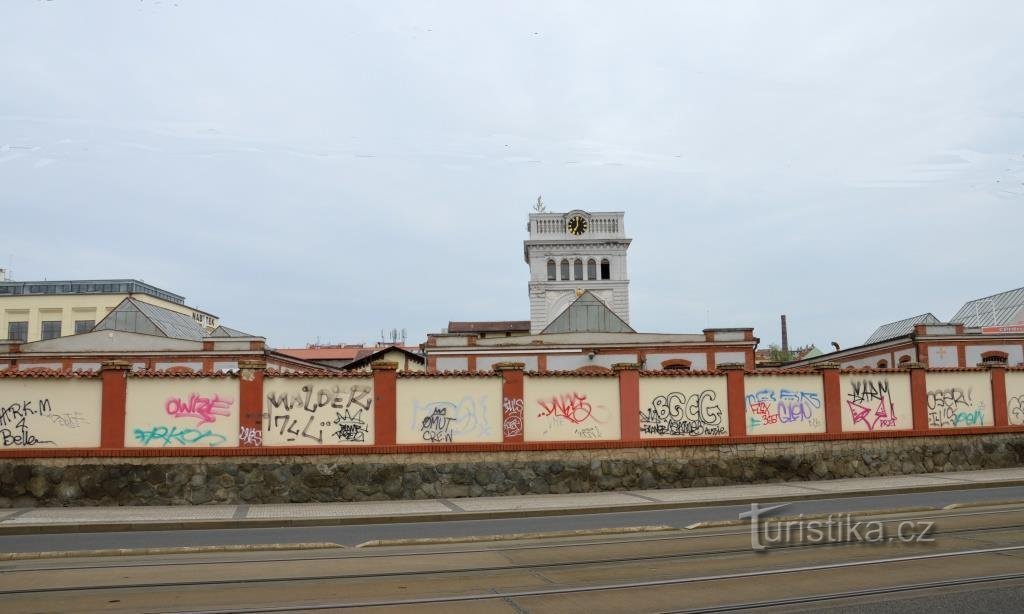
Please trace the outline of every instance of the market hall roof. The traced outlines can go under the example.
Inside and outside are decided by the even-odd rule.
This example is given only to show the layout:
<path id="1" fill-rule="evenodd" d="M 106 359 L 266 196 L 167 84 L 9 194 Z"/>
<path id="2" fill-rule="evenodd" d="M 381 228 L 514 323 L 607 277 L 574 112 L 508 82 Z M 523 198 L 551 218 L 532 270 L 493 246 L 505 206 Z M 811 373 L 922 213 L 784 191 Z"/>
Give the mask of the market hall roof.
<path id="1" fill-rule="evenodd" d="M 93 331 L 106 330 L 113 330 L 146 334 L 186 340 L 201 340 L 208 336 L 207 331 L 190 316 L 128 297 L 125 299 L 94 326 Z"/>
<path id="2" fill-rule="evenodd" d="M 1001 326 L 1021 323 L 1024 318 L 1024 287 L 969 301 L 963 305 L 960 310 L 948 321 L 956 323 L 961 323 L 970 328 L 989 326 Z"/>
<path id="3" fill-rule="evenodd" d="M 940 320 L 930 313 L 923 314 L 885 324 L 877 328 L 875 331 L 863 344 L 866 345 L 908 335 L 914 331 L 914 326 L 918 324 L 941 324 Z"/>

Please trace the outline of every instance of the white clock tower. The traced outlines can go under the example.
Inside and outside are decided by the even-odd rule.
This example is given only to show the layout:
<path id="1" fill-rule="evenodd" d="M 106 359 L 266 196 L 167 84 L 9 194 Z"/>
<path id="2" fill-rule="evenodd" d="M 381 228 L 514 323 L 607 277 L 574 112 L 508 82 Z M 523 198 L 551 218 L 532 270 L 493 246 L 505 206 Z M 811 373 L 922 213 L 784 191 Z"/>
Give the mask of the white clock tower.
<path id="1" fill-rule="evenodd" d="M 524 257 L 530 268 L 529 288 L 531 312 L 531 334 L 538 334 L 578 297 L 577 290 L 588 290 L 628 324 L 629 316 L 627 253 L 631 240 L 624 235 L 623 212 L 590 212 L 575 210 L 566 213 L 557 213 L 542 211 L 529 215 L 529 239 L 524 242 Z"/>

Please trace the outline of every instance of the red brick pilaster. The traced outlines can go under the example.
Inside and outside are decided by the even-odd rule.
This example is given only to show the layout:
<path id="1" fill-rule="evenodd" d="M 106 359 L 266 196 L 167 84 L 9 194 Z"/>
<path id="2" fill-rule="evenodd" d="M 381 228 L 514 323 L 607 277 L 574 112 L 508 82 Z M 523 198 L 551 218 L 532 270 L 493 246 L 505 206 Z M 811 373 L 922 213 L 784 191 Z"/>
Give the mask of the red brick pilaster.
<path id="1" fill-rule="evenodd" d="M 918 431 L 923 431 L 928 430 L 928 417 L 926 371 L 924 365 L 918 362 L 912 362 L 904 365 L 910 372 L 910 386 L 913 423 L 913 430 Z"/>
<path id="2" fill-rule="evenodd" d="M 262 360 L 238 360 L 239 374 L 239 447 L 262 447 L 263 385 L 266 362 Z"/>
<path id="3" fill-rule="evenodd" d="M 493 369 L 501 374 L 503 379 L 502 388 L 502 426 L 504 443 L 523 443 L 525 426 L 524 395 L 524 372 L 525 364 L 517 362 L 495 363 Z"/>
<path id="4" fill-rule="evenodd" d="M 639 384 L 639 365 L 635 363 L 617 363 L 612 365 L 612 369 L 618 374 L 620 405 L 620 440 L 640 442 L 640 407 Z"/>
<path id="5" fill-rule="evenodd" d="M 371 363 L 371 367 L 373 376 L 375 445 L 394 445 L 396 441 L 397 385 L 397 362 L 378 361 Z"/>
<path id="6" fill-rule="evenodd" d="M 537 370 L 540 372 L 545 372 L 548 370 L 547 363 L 547 354 L 539 354 L 537 357 L 537 365 L 538 363 Z"/>
<path id="7" fill-rule="evenodd" d="M 1006 364 L 988 364 L 988 365 L 991 380 L 994 423 L 995 427 L 1009 426 L 1007 389 L 1006 388 Z"/>
<path id="8" fill-rule="evenodd" d="M 842 433 L 842 407 L 839 364 L 834 362 L 825 362 L 816 366 L 823 380 L 826 433 Z"/>
<path id="9" fill-rule="evenodd" d="M 727 380 L 728 419 L 730 437 L 746 436 L 746 421 L 745 374 L 745 365 L 738 363 L 725 363 L 717 366 L 718 370 L 725 371 Z"/>
<path id="10" fill-rule="evenodd" d="M 131 363 L 124 361 L 108 361 L 101 364 L 101 381 L 102 385 L 101 400 L 101 427 L 100 448 L 123 448 L 125 441 L 125 420 L 127 381 L 127 377 L 131 367 Z"/>

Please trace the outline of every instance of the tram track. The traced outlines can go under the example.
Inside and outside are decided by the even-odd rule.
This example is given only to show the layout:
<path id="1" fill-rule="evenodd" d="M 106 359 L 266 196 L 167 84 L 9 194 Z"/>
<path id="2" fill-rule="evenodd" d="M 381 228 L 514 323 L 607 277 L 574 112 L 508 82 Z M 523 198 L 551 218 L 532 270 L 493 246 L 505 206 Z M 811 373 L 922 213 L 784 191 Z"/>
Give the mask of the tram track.
<path id="1" fill-rule="evenodd" d="M 745 526 L 741 529 L 685 534 L 660 535 L 656 537 L 638 537 L 634 534 L 621 534 L 618 539 L 608 539 L 564 542 L 548 544 L 520 544 L 496 542 L 486 547 L 464 547 L 424 550 L 418 548 L 398 551 L 370 552 L 348 549 L 339 549 L 341 553 L 310 556 L 255 558 L 242 560 L 217 558 L 203 560 L 144 562 L 106 560 L 102 563 L 97 563 L 50 566 L 43 564 L 22 567 L 9 564 L 0 564 L 0 571 L 22 573 L 101 569 L 222 565 L 226 563 L 234 564 L 281 563 L 390 558 L 399 555 L 409 557 L 430 557 L 457 554 L 492 553 L 555 549 L 567 549 L 609 545 L 647 543 L 682 542 L 720 537 L 743 536 L 749 535 L 750 531 Z M 999 515 L 1024 514 L 1024 506 L 1018 508 L 964 512 L 945 514 L 930 513 L 926 515 L 881 519 L 877 521 L 886 525 L 913 520 L 941 520 Z M 1024 525 L 1008 524 L 995 527 L 935 530 L 934 535 L 949 535 L 981 531 L 1020 528 Z M 746 549 L 732 550 L 711 550 L 693 554 L 727 554 L 746 551 Z M 800 543 L 784 547 L 807 547 Z M 846 542 L 837 543 L 823 545 L 842 545 Z M 879 514 L 869 514 L 862 517 L 872 517 Z"/>

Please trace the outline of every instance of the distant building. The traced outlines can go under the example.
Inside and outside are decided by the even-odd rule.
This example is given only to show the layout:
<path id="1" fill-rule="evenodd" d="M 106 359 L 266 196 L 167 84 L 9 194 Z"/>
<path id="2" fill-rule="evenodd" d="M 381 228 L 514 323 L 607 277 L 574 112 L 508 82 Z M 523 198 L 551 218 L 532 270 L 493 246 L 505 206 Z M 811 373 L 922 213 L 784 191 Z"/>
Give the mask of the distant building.
<path id="1" fill-rule="evenodd" d="M 531 334 L 538 334 L 577 298 L 577 289 L 589 291 L 606 305 L 623 321 L 628 323 L 630 318 L 628 288 L 627 253 L 631 240 L 625 236 L 624 212 L 590 212 L 575 210 L 565 213 L 541 212 L 530 214 L 528 224 L 529 238 L 524 243 L 524 256 L 530 270 L 529 286 Z"/>
<path id="2" fill-rule="evenodd" d="M 24 343 L 11 341 L 0 342 L 0 369 L 98 370 L 104 361 L 125 361 L 136 371 L 209 372 L 237 370 L 241 360 L 257 360 L 265 362 L 268 368 L 289 372 L 331 369 L 323 365 L 291 357 L 266 347 L 266 338 L 223 326 L 208 331 L 190 316 L 131 297 L 126 298 L 88 332 L 51 339 Z"/>
<path id="3" fill-rule="evenodd" d="M 548 371 L 577 370 L 584 371 L 609 370 L 615 363 L 636 363 L 651 370 L 672 369 L 712 370 L 725 363 L 738 363 L 754 369 L 754 350 L 758 342 L 751 328 L 711 328 L 695 334 L 640 333 L 629 324 L 629 281 L 626 262 L 630 239 L 625 236 L 623 212 L 570 211 L 566 213 L 540 212 L 529 215 L 528 239 L 524 241 L 524 254 L 530 270 L 529 289 L 530 320 L 480 321 L 453 321 L 440 333 L 429 334 L 423 347 L 429 371 L 486 371 L 499 362 L 522 362 L 527 370 Z"/>
<path id="4" fill-rule="evenodd" d="M 207 331 L 215 330 L 219 321 L 215 315 L 186 305 L 184 297 L 161 289 L 141 281 L 129 279 L 108 279 L 102 280 L 50 281 L 0 281 L 0 338 L 24 343 L 51 339 L 88 332 L 127 297 L 185 315 Z"/>
<path id="5" fill-rule="evenodd" d="M 348 344 L 326 345 L 313 344 L 303 348 L 283 348 L 276 350 L 284 355 L 337 369 L 346 370 L 369 369 L 370 362 L 381 360 L 398 363 L 398 371 L 424 371 L 426 362 L 418 347 L 406 346 L 394 344 L 379 343 L 369 347 L 362 344 Z"/>
<path id="6" fill-rule="evenodd" d="M 862 345 L 788 363 L 785 368 L 801 368 L 824 362 L 837 362 L 842 368 L 871 367 L 891 367 L 910 362 L 919 362 L 933 368 L 950 367 L 972 367 L 990 357 L 1004 359 L 1011 365 L 1024 365 L 1024 287 L 967 302 L 946 322 L 942 322 L 930 312 L 879 326 Z"/>

